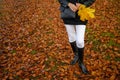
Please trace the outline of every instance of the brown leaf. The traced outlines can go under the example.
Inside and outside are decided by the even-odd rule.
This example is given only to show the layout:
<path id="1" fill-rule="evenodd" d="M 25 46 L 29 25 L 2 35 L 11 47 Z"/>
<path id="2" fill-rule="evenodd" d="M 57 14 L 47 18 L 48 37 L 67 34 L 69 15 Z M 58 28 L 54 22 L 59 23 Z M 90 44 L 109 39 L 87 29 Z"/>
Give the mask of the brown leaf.
<path id="1" fill-rule="evenodd" d="M 23 71 L 21 70 L 20 70 L 15 74 L 20 75 L 21 75 Z"/>
<path id="2" fill-rule="evenodd" d="M 110 80 L 115 80 L 116 76 L 114 73 L 110 78 Z"/>

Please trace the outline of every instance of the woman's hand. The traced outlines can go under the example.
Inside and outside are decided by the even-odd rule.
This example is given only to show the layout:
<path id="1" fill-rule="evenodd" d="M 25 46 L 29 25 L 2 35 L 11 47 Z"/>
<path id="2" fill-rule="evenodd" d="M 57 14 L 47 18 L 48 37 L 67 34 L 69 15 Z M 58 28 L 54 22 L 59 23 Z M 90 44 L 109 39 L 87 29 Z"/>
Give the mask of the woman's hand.
<path id="1" fill-rule="evenodd" d="M 79 9 L 80 5 L 80 3 L 76 3 L 77 11 Z"/>
<path id="2" fill-rule="evenodd" d="M 74 12 L 76 12 L 78 10 L 77 6 L 71 3 L 68 3 L 69 8 Z"/>

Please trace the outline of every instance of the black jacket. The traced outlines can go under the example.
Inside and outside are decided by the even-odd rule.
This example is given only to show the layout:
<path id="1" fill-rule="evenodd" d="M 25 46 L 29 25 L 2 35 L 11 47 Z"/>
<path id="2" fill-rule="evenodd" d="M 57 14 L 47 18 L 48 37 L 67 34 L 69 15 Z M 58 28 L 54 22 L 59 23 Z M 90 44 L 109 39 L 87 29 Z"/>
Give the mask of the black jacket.
<path id="1" fill-rule="evenodd" d="M 92 5 L 95 1 L 96 0 L 58 0 L 61 5 L 60 8 L 60 10 L 64 10 L 65 7 L 68 7 L 68 3 L 70 2 L 74 4 L 78 2 L 79 3 L 86 5 L 88 7 Z M 74 19 L 75 18 L 71 19 L 63 19 L 64 23 L 66 24 L 79 25 L 81 24 L 84 25 L 82 24 L 86 25 L 87 24 L 87 20 L 85 21 L 81 21 L 79 16 L 78 16 L 76 11 L 76 16 L 77 14 L 76 18 Z"/>
<path id="2" fill-rule="evenodd" d="M 67 6 L 69 2 L 74 3 L 78 2 L 87 6 L 88 6 L 92 5 L 95 1 L 96 0 L 58 0 L 61 5 L 65 7 L 67 7 Z"/>

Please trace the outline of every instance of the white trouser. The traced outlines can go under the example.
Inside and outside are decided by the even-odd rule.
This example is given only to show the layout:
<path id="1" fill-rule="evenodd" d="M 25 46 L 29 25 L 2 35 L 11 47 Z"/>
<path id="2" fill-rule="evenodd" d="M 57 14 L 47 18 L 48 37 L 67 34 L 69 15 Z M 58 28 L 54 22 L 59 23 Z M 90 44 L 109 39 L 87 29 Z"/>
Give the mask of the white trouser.
<path id="1" fill-rule="evenodd" d="M 75 41 L 76 41 L 76 43 L 78 48 L 83 48 L 84 46 L 84 37 L 85 33 L 86 25 L 69 25 L 65 24 L 66 30 L 68 34 L 69 42 L 71 43 Z"/>

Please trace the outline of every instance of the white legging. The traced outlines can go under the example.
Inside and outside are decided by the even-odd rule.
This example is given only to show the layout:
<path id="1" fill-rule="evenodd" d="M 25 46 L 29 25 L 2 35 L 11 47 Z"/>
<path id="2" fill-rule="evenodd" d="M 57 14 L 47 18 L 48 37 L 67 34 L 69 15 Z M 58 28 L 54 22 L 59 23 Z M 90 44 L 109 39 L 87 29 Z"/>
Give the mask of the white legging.
<path id="1" fill-rule="evenodd" d="M 86 25 L 71 25 L 65 24 L 66 30 L 68 34 L 69 41 L 70 43 L 76 41 L 77 47 L 79 48 L 83 48 L 84 46 L 84 37 L 85 33 Z"/>

